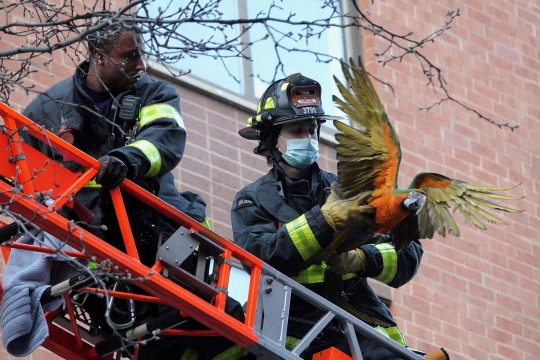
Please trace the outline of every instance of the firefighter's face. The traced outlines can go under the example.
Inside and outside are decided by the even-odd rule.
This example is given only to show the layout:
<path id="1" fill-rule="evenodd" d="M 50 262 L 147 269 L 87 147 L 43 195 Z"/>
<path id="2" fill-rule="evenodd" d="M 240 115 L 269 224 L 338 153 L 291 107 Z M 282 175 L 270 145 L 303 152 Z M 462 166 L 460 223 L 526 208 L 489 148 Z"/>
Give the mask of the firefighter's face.
<path id="1" fill-rule="evenodd" d="M 281 130 L 280 135 L 278 138 L 276 148 L 278 148 L 285 152 L 287 148 L 287 144 L 286 139 L 304 139 L 309 138 L 313 139 L 318 140 L 317 135 L 318 124 L 316 120 L 310 118 L 310 120 L 287 123 L 281 125 Z"/>
<path id="2" fill-rule="evenodd" d="M 113 93 L 117 93 L 135 88 L 136 83 L 144 71 L 146 70 L 144 62 L 141 56 L 141 49 L 142 39 L 140 34 L 128 31 L 121 35 L 115 42 L 113 48 L 107 51 L 96 52 L 97 64 L 97 74 L 101 82 Z"/>

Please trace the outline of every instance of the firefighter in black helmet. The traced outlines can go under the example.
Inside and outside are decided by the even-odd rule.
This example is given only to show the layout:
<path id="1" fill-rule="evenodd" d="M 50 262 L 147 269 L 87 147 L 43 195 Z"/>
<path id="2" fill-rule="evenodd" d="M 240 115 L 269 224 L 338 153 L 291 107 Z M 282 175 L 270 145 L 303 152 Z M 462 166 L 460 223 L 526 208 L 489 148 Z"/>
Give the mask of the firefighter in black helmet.
<path id="1" fill-rule="evenodd" d="M 370 207 L 362 204 L 365 193 L 353 199 L 341 200 L 330 185 L 337 181 L 337 175 L 320 169 L 317 163 L 319 156 L 318 142 L 321 123 L 335 117 L 325 114 L 321 101 L 321 87 L 318 82 L 300 74 L 295 74 L 270 84 L 258 103 L 257 114 L 248 120 L 248 126 L 238 132 L 243 138 L 259 141 L 254 153 L 267 157 L 268 163 L 272 168 L 267 174 L 238 192 L 232 205 L 231 214 L 234 239 L 237 244 L 288 276 L 320 295 L 326 298 L 323 283 L 324 273 L 327 269 L 343 276 L 344 284 L 350 304 L 358 311 L 369 315 L 370 325 L 406 347 L 405 342 L 388 309 L 379 299 L 368 284 L 367 277 L 374 277 L 396 288 L 409 281 L 417 271 L 422 253 L 421 243 L 413 241 L 407 249 L 398 252 L 394 248 L 388 235 L 373 235 L 372 243 L 349 252 L 332 254 L 325 262 L 317 263 L 305 269 L 302 264 L 320 249 L 329 244 L 338 230 L 348 227 L 358 227 L 356 234 L 366 235 L 365 225 L 371 222 Z M 311 328 L 309 322 L 321 319 L 320 311 L 301 299 L 293 296 L 291 300 L 287 344 L 289 348 Z M 313 342 L 303 355 L 306 359 L 314 352 L 333 345 L 348 353 L 348 346 L 340 331 L 330 327 L 324 330 L 319 340 Z M 392 353 L 358 334 L 364 359 L 397 359 Z"/>
<path id="2" fill-rule="evenodd" d="M 320 131 L 320 124 L 326 120 L 339 119 L 339 117 L 325 115 L 321 102 L 321 87 L 318 82 L 297 73 L 275 82 L 269 86 L 259 101 L 256 115 L 248 119 L 249 126 L 239 131 L 240 136 L 250 140 L 259 140 L 259 145 L 253 150 L 256 154 L 267 156 L 269 161 L 280 162 L 283 158 L 287 159 L 295 165 L 305 168 L 291 157 L 275 147 L 282 124 L 305 122 L 316 123 L 316 139 L 312 142 L 314 146 L 319 146 L 317 141 Z"/>

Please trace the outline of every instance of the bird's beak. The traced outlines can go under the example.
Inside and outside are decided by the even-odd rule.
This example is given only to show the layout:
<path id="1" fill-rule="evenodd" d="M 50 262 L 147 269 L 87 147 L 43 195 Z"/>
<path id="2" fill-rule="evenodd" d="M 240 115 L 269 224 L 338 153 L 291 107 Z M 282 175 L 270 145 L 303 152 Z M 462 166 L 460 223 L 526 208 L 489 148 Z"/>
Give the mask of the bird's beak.
<path id="1" fill-rule="evenodd" d="M 415 215 L 418 215 L 419 213 L 422 209 L 425 204 L 426 200 L 426 195 L 418 193 L 410 193 L 408 197 L 404 200 L 402 204 L 405 209 L 410 212 L 411 212 L 415 211 Z"/>

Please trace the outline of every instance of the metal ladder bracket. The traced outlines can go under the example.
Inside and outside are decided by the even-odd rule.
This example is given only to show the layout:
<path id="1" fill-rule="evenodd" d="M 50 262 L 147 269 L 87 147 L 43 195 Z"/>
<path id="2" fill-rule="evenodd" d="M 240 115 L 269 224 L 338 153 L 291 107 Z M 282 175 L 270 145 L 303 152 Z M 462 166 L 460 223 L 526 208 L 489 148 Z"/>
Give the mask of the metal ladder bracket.
<path id="1" fill-rule="evenodd" d="M 219 293 L 218 289 L 208 284 L 204 281 L 205 277 L 206 261 L 207 254 L 210 256 L 218 256 L 225 250 L 201 236 L 197 236 L 184 227 L 180 227 L 158 250 L 156 258 L 164 264 L 163 275 L 176 280 L 204 299 L 209 300 Z M 194 275 L 183 269 L 179 266 L 198 248 L 196 272 Z"/>

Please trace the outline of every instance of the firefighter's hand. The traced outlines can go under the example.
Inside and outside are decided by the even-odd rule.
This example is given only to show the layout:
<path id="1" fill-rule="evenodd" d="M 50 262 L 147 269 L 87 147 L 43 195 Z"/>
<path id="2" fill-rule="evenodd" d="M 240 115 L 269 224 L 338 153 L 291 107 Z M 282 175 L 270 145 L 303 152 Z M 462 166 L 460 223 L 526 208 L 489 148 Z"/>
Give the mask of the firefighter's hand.
<path id="1" fill-rule="evenodd" d="M 373 224 L 373 216 L 375 209 L 365 203 L 367 199 L 371 194 L 371 191 L 364 192 L 347 199 L 342 199 L 336 182 L 333 182 L 331 188 L 331 193 L 325 203 L 321 208 L 321 210 L 328 224 L 335 230 L 342 230 L 348 228 L 355 228 L 359 226 L 367 226 Z"/>
<path id="2" fill-rule="evenodd" d="M 329 255 L 325 261 L 327 265 L 327 269 L 332 272 L 338 275 L 344 275 L 350 273 L 362 273 L 366 270 L 367 264 L 366 256 L 363 250 L 359 248 L 344 252 L 334 252 Z"/>
<path id="3" fill-rule="evenodd" d="M 123 180 L 128 172 L 127 166 L 119 159 L 115 157 L 111 156 L 104 156 L 99 159 L 100 165 L 98 172 L 95 179 L 96 183 L 100 184 L 105 188 L 110 190 L 120 185 Z"/>

